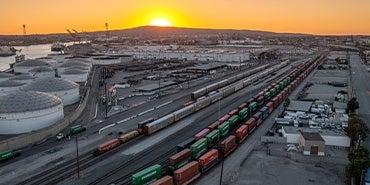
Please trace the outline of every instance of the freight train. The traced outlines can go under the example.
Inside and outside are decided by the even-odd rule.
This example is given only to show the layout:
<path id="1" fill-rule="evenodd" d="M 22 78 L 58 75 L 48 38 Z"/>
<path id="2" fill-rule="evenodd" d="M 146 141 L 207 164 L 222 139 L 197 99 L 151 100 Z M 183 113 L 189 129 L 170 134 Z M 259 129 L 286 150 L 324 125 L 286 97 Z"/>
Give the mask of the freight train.
<path id="1" fill-rule="evenodd" d="M 20 152 L 19 151 L 7 150 L 8 151 L 1 152 L 0 155 L 0 162 L 15 158 L 16 157 L 20 155 Z"/>
<path id="2" fill-rule="evenodd" d="M 264 121 L 271 113 L 302 81 L 323 59 L 323 55 L 312 61 L 307 61 L 291 71 L 286 75 L 259 93 L 251 99 L 232 110 L 227 114 L 208 126 L 192 137 L 177 146 L 178 153 L 170 157 L 168 168 L 156 164 L 154 169 L 151 167 L 132 175 L 131 184 L 139 185 L 151 183 L 153 185 L 166 184 L 170 185 L 174 184 L 179 185 L 189 183 L 198 177 L 203 173 L 205 173 L 215 165 L 223 158 L 229 155 Z M 220 139 L 222 141 L 219 146 L 215 147 L 215 143 L 219 142 Z M 160 174 L 172 174 L 172 176 L 168 175 L 161 178 Z M 229 133 L 235 128 L 237 129 L 234 134 Z M 169 169 L 168 173 L 163 173 L 163 169 Z"/>

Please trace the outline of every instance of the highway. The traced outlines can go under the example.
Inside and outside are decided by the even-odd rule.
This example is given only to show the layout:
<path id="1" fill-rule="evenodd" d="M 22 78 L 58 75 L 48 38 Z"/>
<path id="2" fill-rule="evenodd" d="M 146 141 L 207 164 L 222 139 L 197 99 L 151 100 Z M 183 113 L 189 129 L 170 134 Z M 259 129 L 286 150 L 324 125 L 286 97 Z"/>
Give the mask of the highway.
<path id="1" fill-rule="evenodd" d="M 362 63 L 360 56 L 356 53 L 351 53 L 350 57 L 351 75 L 351 82 L 353 90 L 353 96 L 356 97 L 359 104 L 358 114 L 363 120 L 367 125 L 370 129 L 370 82 L 369 84 L 370 77 L 370 73 L 366 70 L 369 66 Z M 363 144 L 366 148 L 370 150 L 370 138 L 368 137 Z"/>

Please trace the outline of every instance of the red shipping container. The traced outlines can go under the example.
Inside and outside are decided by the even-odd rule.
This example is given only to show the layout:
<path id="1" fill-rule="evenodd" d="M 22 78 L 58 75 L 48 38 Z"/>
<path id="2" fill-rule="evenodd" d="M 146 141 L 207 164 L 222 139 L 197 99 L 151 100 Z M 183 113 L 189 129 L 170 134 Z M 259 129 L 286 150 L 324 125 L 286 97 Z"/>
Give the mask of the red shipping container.
<path id="1" fill-rule="evenodd" d="M 168 176 L 165 176 L 150 184 L 151 185 L 173 185 L 173 179 L 172 177 L 167 175 Z"/>
<path id="2" fill-rule="evenodd" d="M 270 102 L 267 103 L 266 106 L 268 108 L 268 112 L 271 113 L 273 111 L 274 107 L 274 103 L 270 101 Z"/>
<path id="3" fill-rule="evenodd" d="M 185 149 L 181 151 L 174 155 L 170 157 L 170 165 L 176 165 L 178 163 L 191 156 L 191 152 L 190 149 Z"/>
<path id="4" fill-rule="evenodd" d="M 254 98 L 250 98 L 247 102 L 248 105 L 253 102 L 254 102 Z"/>
<path id="5" fill-rule="evenodd" d="M 174 182 L 176 185 L 180 185 L 187 184 L 194 180 L 198 177 L 200 176 L 199 169 L 199 163 L 196 161 L 192 161 L 174 172 Z"/>
<path id="6" fill-rule="evenodd" d="M 218 158 L 218 150 L 214 149 L 211 150 L 203 155 L 198 159 L 200 166 L 204 166 L 208 164 L 215 159 Z"/>
<path id="7" fill-rule="evenodd" d="M 245 124 L 249 126 L 249 132 L 250 134 L 252 130 L 253 132 L 253 130 L 256 126 L 256 119 L 255 118 L 251 118 L 248 120 L 247 121 Z"/>
<path id="8" fill-rule="evenodd" d="M 211 131 L 215 130 L 220 124 L 220 123 L 217 119 L 217 121 L 208 126 L 207 128 Z"/>
<path id="9" fill-rule="evenodd" d="M 237 114 L 238 113 L 238 109 L 234 109 L 227 114 L 230 115 L 230 117 L 231 117 Z"/>
<path id="10" fill-rule="evenodd" d="M 248 104 L 246 103 L 241 104 L 238 108 L 240 109 L 238 110 L 240 110 L 248 106 Z"/>
<path id="11" fill-rule="evenodd" d="M 232 135 L 230 136 L 223 141 L 221 143 L 221 150 L 224 156 L 225 157 L 229 155 L 236 147 L 237 146 L 236 143 L 236 137 Z"/>
<path id="12" fill-rule="evenodd" d="M 275 108 L 279 105 L 279 101 L 277 97 L 275 97 L 270 101 L 272 101 Z"/>
<path id="13" fill-rule="evenodd" d="M 245 139 L 248 134 L 248 131 L 249 125 L 243 125 L 236 130 L 236 134 L 235 134 L 239 143 L 240 143 Z"/>

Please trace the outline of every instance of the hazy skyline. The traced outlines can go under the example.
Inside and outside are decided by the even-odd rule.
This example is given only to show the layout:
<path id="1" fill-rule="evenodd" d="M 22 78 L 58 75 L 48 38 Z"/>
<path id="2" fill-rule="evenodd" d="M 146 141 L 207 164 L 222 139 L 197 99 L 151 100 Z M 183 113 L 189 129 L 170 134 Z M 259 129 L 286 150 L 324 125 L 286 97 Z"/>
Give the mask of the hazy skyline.
<path id="1" fill-rule="evenodd" d="M 154 1 L 144 0 L 65 0 L 61 1 L 41 0 L 1 0 L 0 11 L 3 19 L 0 23 L 0 35 L 7 35 L 11 34 L 18 35 L 23 34 L 22 24 L 26 25 L 27 34 L 62 33 L 66 33 L 66 29 L 74 29 L 78 31 L 94 31 L 105 30 L 105 23 L 107 22 L 110 30 L 129 28 L 147 25 L 159 18 L 169 21 L 173 26 L 180 27 L 224 29 L 243 29 L 279 32 L 319 34 L 344 34 L 348 35 L 363 34 L 370 35 L 370 10 L 370 0 L 358 0 L 354 1 L 342 0 L 257 0 L 188 0 L 184 1 L 178 0 L 158 0 Z"/>

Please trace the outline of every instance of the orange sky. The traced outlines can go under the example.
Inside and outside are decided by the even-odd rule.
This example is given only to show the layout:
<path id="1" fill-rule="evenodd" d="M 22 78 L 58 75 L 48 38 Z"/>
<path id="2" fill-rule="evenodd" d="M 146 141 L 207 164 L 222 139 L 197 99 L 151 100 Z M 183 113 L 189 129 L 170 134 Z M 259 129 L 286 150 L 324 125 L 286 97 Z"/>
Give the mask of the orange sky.
<path id="1" fill-rule="evenodd" d="M 262 30 L 278 32 L 310 33 L 315 34 L 365 34 L 370 35 L 370 0 L 245 0 L 0 0 L 0 14 L 2 18 L 0 22 L 0 34 L 23 34 L 22 25 L 26 25 L 27 34 L 60 33 L 66 33 L 65 29 L 75 29 L 79 31 L 90 31 L 105 30 L 105 22 L 109 23 L 109 29 L 120 29 L 148 25 L 152 19 L 159 17 L 168 19 L 174 26 L 183 27 L 210 28 L 224 28 L 241 29 Z"/>

